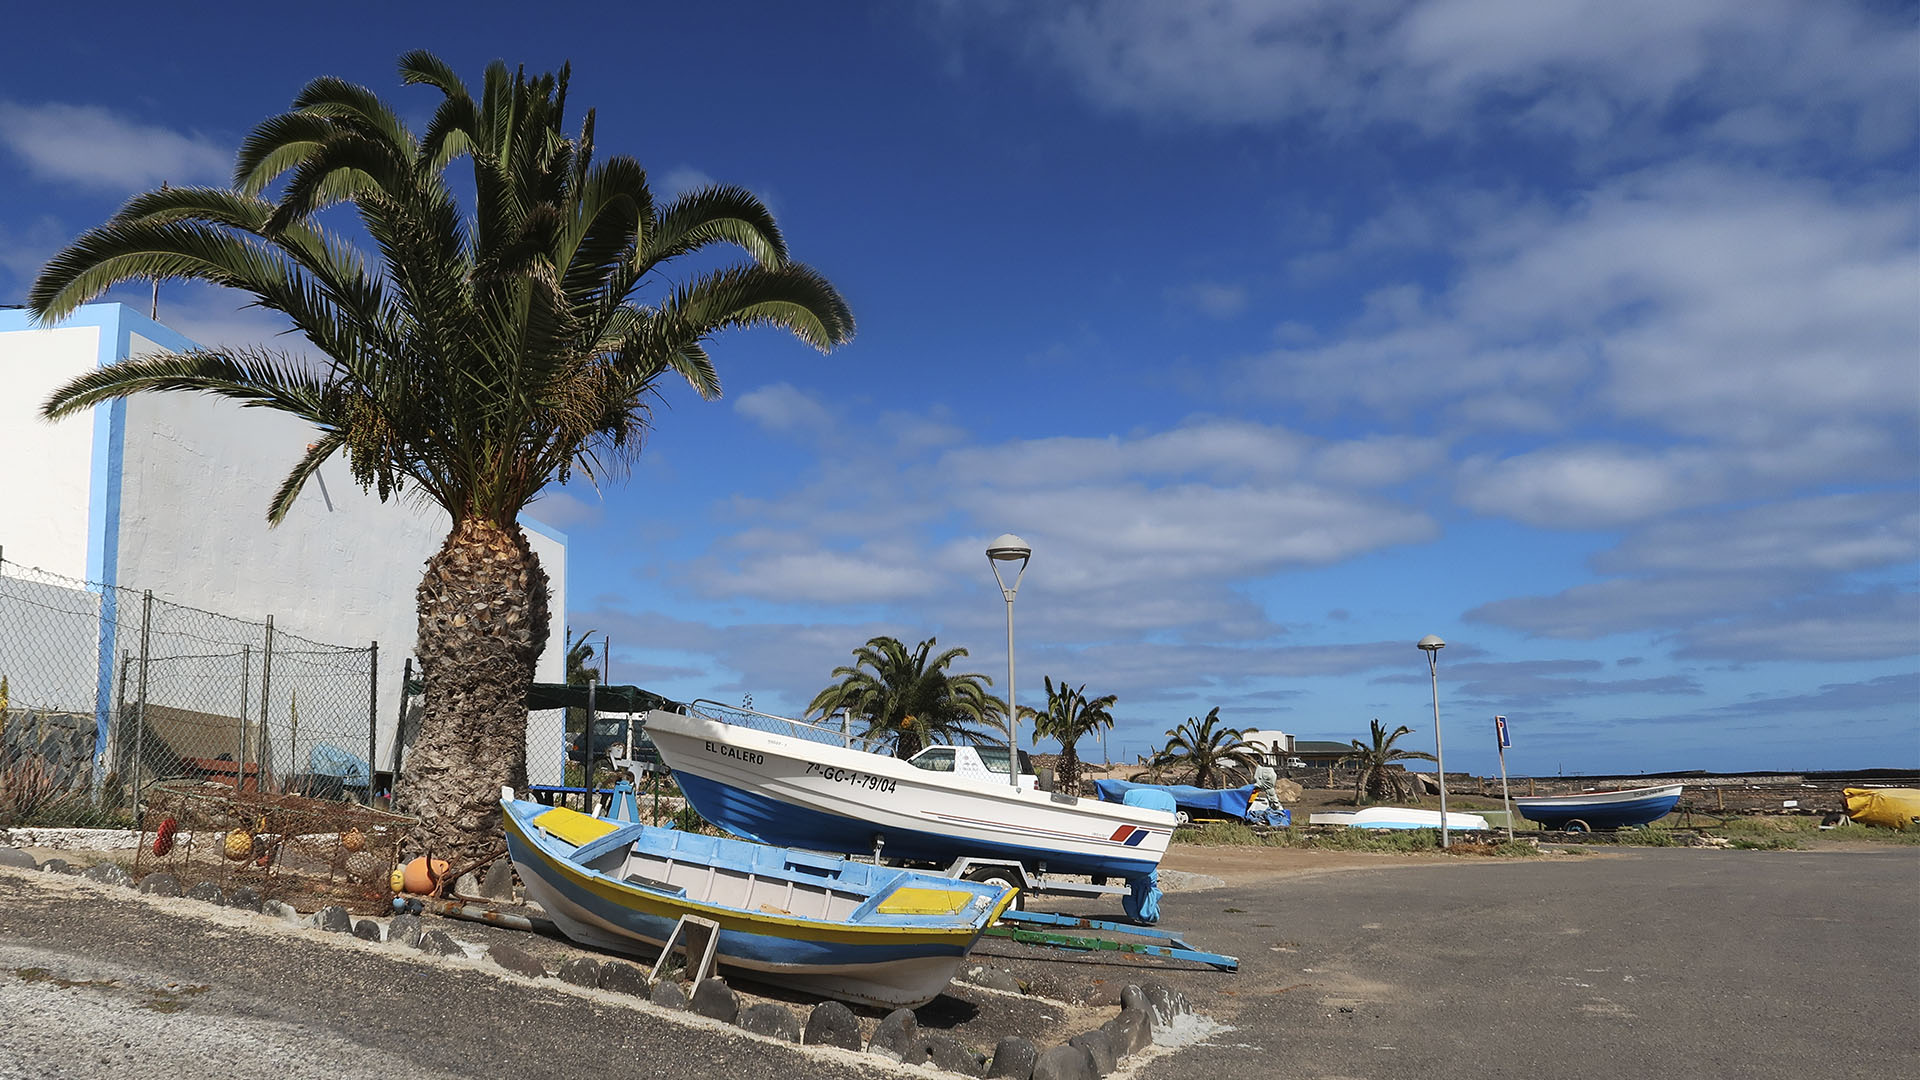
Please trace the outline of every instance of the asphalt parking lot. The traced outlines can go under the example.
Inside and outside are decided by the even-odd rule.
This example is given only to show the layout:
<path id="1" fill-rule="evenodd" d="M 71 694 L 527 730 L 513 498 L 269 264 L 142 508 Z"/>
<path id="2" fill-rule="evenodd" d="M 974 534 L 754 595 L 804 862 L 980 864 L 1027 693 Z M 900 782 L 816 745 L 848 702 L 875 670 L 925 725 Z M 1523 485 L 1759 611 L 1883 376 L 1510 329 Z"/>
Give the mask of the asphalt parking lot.
<path id="1" fill-rule="evenodd" d="M 1239 976 L 1192 973 L 1177 979 L 1198 1005 L 1231 1023 L 1236 1030 L 1146 1068 L 1143 1077 L 1461 1079 L 1544 1076 L 1806 1078 L 1834 1075 L 1911 1075 L 1920 1049 L 1920 848 L 1802 852 L 1632 849 L 1551 860 L 1421 862 L 1224 888 L 1177 899 L 1166 918 L 1244 959 Z"/>

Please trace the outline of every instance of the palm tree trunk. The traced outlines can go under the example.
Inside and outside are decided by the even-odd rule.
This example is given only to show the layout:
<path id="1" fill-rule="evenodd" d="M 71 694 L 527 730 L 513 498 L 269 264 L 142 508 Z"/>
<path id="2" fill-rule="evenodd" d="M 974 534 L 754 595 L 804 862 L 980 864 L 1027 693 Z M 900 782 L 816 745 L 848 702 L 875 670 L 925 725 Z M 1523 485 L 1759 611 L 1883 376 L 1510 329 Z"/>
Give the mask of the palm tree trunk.
<path id="1" fill-rule="evenodd" d="M 1080 765 L 1075 744 L 1070 742 L 1063 745 L 1063 751 L 1060 757 L 1056 789 L 1076 796 L 1079 792 Z"/>
<path id="2" fill-rule="evenodd" d="M 521 530 L 474 519 L 458 522 L 439 551 L 430 559 L 417 595 L 419 618 L 416 651 L 425 692 L 420 733 L 406 759 L 399 794 L 399 809 L 419 820 L 407 837 L 407 850 L 459 863 L 481 858 L 501 841 L 499 794 L 501 786 L 526 787 L 526 695 L 549 634 L 549 581 Z"/>

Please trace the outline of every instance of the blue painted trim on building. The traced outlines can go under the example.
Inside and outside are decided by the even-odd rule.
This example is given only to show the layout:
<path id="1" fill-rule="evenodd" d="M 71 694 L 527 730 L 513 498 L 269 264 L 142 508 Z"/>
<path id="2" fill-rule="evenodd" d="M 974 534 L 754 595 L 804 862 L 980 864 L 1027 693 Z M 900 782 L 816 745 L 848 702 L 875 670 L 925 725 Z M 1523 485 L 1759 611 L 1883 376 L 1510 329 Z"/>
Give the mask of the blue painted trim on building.
<path id="1" fill-rule="evenodd" d="M 536 519 L 523 512 L 518 518 L 519 524 L 524 528 L 539 534 L 565 547 L 568 542 L 567 534 L 550 525 Z"/>

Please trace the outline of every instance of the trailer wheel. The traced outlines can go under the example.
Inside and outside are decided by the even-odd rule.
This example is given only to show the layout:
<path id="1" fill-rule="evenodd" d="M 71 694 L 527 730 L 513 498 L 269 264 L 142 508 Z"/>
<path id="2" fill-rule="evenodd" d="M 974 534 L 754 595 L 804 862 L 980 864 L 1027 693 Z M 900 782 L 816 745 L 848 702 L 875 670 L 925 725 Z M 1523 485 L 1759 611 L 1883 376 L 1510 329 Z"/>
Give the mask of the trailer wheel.
<path id="1" fill-rule="evenodd" d="M 971 882 L 1018 889 L 1008 909 L 1017 911 L 1024 910 L 1026 905 L 1026 891 L 1017 875 L 1003 868 L 987 866 L 972 869 L 963 874 L 963 879 Z"/>
<path id="2" fill-rule="evenodd" d="M 1564 824 L 1563 830 L 1570 833 L 1589 833 L 1593 831 L 1591 827 L 1583 819 L 1571 819 Z"/>

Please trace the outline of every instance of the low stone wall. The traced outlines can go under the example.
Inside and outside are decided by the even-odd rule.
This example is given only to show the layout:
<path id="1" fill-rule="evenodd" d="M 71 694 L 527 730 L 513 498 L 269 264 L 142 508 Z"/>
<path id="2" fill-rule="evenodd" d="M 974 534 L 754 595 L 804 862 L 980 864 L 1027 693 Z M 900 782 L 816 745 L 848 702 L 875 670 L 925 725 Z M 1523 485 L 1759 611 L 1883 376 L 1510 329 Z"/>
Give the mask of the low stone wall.
<path id="1" fill-rule="evenodd" d="M 13 708 L 7 710 L 4 719 L 4 729 L 0 731 L 0 771 L 11 770 L 37 761 L 39 767 L 44 768 L 55 790 L 66 791 L 87 787 L 91 782 L 97 723 L 94 714 Z"/>

